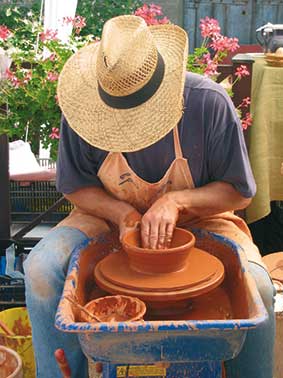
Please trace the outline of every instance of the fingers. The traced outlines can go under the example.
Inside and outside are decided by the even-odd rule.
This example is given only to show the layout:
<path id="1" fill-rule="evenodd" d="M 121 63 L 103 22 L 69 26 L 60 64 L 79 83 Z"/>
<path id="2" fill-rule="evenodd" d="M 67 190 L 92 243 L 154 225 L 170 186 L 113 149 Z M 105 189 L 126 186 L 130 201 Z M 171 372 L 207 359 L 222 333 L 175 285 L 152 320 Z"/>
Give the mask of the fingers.
<path id="1" fill-rule="evenodd" d="M 170 248 L 172 240 L 175 227 L 175 225 L 173 224 L 169 224 L 167 225 L 165 241 L 165 246 L 166 248 Z"/>
<path id="2" fill-rule="evenodd" d="M 157 249 L 157 247 L 159 239 L 159 226 L 158 222 L 155 221 L 150 224 L 149 247 L 151 249 Z"/>
<path id="3" fill-rule="evenodd" d="M 169 196 L 163 196 L 154 203 L 143 216 L 141 222 L 141 228 L 142 246 L 145 248 L 157 249 L 158 248 L 164 248 L 168 245 L 169 246 L 171 242 L 176 223 L 177 223 L 179 212 L 178 208 L 175 202 L 170 200 Z"/>
<path id="4" fill-rule="evenodd" d="M 157 247 L 158 249 L 162 249 L 165 248 L 166 234 L 167 227 L 167 223 L 163 221 L 163 222 L 160 223 L 159 230 L 158 240 Z"/>
<path id="5" fill-rule="evenodd" d="M 153 218 L 149 218 L 151 217 L 144 216 L 141 223 L 141 231 L 142 247 L 145 248 L 156 249 L 157 247 L 159 235 L 159 225 L 158 221 Z"/>
<path id="6" fill-rule="evenodd" d="M 159 233 L 159 226 L 157 222 L 150 222 L 145 219 L 145 221 L 142 221 L 141 225 L 141 229 L 142 247 L 145 248 L 155 249 L 157 248 Z"/>
<path id="7" fill-rule="evenodd" d="M 150 231 L 150 223 L 147 221 L 143 219 L 142 218 L 141 227 L 141 233 L 142 247 L 145 248 L 149 248 L 150 242 L 149 243 Z"/>
<path id="8" fill-rule="evenodd" d="M 123 217 L 119 223 L 120 237 L 119 236 L 121 243 L 125 234 L 135 230 L 139 228 L 140 226 L 141 218 L 142 218 L 141 214 L 136 211 L 137 210 L 133 210 L 128 213 L 127 213 L 125 217 Z"/>
<path id="9" fill-rule="evenodd" d="M 158 221 L 154 219 L 149 219 L 145 216 L 142 220 L 141 225 L 141 231 L 142 247 L 144 248 L 157 249 L 161 249 L 170 247 L 175 227 L 175 224 L 169 223 L 164 220 Z"/>
<path id="10" fill-rule="evenodd" d="M 137 223 L 135 226 L 131 227 L 125 227 L 124 225 L 120 226 L 119 233 L 119 239 L 122 244 L 123 240 L 123 239 L 125 235 L 129 233 L 137 230 L 140 229 L 140 223 Z"/>

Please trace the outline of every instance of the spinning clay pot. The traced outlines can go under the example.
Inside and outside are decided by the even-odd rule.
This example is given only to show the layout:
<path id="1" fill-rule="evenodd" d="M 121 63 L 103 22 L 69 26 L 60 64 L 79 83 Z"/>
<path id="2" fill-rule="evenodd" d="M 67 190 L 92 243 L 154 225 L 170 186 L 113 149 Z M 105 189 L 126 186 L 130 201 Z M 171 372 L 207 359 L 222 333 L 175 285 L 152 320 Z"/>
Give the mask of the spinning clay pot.
<path id="1" fill-rule="evenodd" d="M 191 232 L 177 227 L 174 232 L 170 248 L 166 249 L 146 249 L 141 247 L 140 231 L 134 231 L 125 235 L 122 241 L 122 245 L 124 250 L 128 255 L 130 267 L 134 270 L 145 273 L 166 273 L 179 271 L 184 268 L 187 259 L 195 244 L 195 237 Z"/>

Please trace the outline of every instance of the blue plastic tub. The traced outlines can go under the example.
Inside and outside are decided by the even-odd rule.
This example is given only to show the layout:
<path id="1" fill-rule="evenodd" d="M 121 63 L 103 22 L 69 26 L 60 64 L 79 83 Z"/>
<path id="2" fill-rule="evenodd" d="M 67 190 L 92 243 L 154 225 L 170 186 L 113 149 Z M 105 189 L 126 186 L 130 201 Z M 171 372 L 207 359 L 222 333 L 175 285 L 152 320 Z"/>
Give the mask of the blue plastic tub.
<path id="1" fill-rule="evenodd" d="M 168 373 L 166 377 L 182 377 L 181 373 L 176 373 L 182 364 L 182 370 L 190 364 L 204 373 L 190 373 L 189 377 L 221 377 L 221 362 L 235 357 L 240 351 L 245 340 L 247 330 L 259 326 L 267 319 L 267 313 L 258 292 L 253 279 L 245 268 L 246 261 L 242 250 L 238 245 L 224 237 L 203 231 L 194 231 L 197 239 L 196 246 L 220 258 L 225 266 L 225 279 L 223 285 L 229 293 L 232 309 L 232 316 L 228 319 L 151 320 L 132 322 L 102 323 L 84 323 L 76 321 L 77 317 L 76 309 L 65 299 L 65 295 L 75 295 L 79 298 L 79 302 L 83 305 L 97 295 L 93 272 L 96 263 L 108 254 L 119 248 L 110 235 L 95 241 L 78 246 L 73 252 L 63 293 L 56 315 L 56 327 L 63 332 L 77 333 L 84 353 L 94 360 L 107 363 L 107 377 L 119 377 L 118 373 L 114 375 L 113 370 L 117 371 L 117 365 L 130 364 L 147 365 L 159 363 L 168 363 L 174 366 L 174 372 Z M 205 368 L 211 372 L 205 373 Z M 209 370 L 212 365 L 213 373 Z"/>

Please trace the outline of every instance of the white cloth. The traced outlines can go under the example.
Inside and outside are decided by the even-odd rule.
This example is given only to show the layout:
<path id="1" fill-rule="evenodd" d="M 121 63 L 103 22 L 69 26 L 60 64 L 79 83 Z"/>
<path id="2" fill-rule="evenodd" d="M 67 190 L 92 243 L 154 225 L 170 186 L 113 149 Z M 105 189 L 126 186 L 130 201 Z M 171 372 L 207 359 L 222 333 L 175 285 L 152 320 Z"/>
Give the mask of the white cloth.
<path id="1" fill-rule="evenodd" d="M 76 13 L 77 4 L 77 0 L 45 0 L 44 7 L 44 28 L 45 32 L 48 29 L 57 30 L 58 34 L 57 33 L 58 38 L 62 40 L 63 42 L 67 42 L 70 35 L 72 31 L 72 24 L 63 24 L 63 17 L 70 17 L 74 18 Z"/>
<path id="2" fill-rule="evenodd" d="M 8 68 L 9 68 L 11 64 L 11 60 L 7 54 L 7 53 L 4 49 L 0 47 L 0 80 L 4 78 L 5 77 L 5 73 Z"/>
<path id="3" fill-rule="evenodd" d="M 29 143 L 19 140 L 13 142 L 9 143 L 9 171 L 10 179 L 20 181 L 42 181 L 55 180 L 56 174 L 56 168 L 42 167 L 38 162 L 31 150 Z"/>
<path id="4" fill-rule="evenodd" d="M 41 172 L 43 170 L 40 166 L 31 150 L 29 143 L 25 142 L 21 140 L 18 140 L 13 142 L 9 143 L 9 170 L 10 176 L 27 173 L 33 172 L 33 173 L 37 172 Z"/>

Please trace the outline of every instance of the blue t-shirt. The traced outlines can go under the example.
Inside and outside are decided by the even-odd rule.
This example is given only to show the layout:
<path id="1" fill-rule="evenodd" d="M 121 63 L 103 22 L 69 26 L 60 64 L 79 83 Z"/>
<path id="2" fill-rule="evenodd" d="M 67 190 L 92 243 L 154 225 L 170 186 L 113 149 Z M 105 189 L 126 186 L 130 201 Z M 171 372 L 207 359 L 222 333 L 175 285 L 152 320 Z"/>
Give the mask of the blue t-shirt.
<path id="1" fill-rule="evenodd" d="M 256 187 L 249 161 L 240 121 L 235 111 L 234 105 L 224 89 L 220 85 L 205 77 L 187 72 L 184 90 L 184 113 L 178 125 L 181 146 L 184 158 L 188 159 L 189 165 L 196 188 L 214 181 L 223 181 L 231 184 L 245 197 L 249 198 L 255 195 Z M 108 152 L 92 146 L 78 136 L 68 125 L 66 119 L 62 117 L 58 158 L 57 165 L 57 191 L 68 194 L 85 187 L 96 186 L 104 187 L 96 175 Z M 123 154 L 127 160 L 129 165 L 137 175 L 146 181 L 151 183 L 159 181 L 164 175 L 171 163 L 175 158 L 173 130 L 153 145 L 139 151 Z"/>

